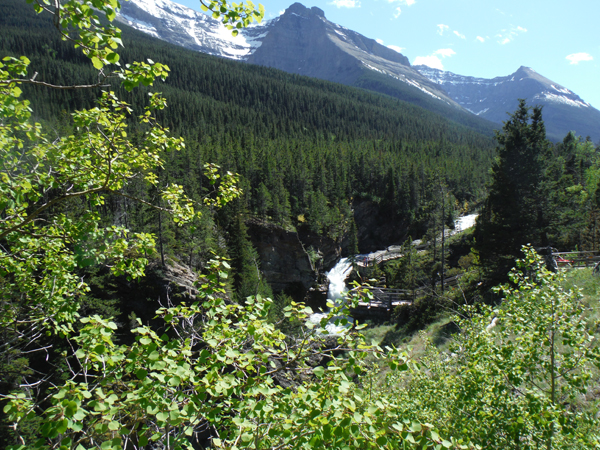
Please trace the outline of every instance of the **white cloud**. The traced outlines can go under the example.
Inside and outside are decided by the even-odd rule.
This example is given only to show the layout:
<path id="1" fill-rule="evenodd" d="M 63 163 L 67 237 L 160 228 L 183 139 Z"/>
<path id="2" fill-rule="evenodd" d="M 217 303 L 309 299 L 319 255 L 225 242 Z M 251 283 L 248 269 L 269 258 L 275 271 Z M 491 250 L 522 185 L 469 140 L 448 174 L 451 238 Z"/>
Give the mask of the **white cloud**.
<path id="1" fill-rule="evenodd" d="M 443 57 L 443 58 L 452 56 L 456 54 L 456 53 L 453 49 L 447 48 L 445 49 L 439 49 L 434 52 L 433 55 L 439 56 Z"/>
<path id="2" fill-rule="evenodd" d="M 382 45 L 383 45 L 384 41 L 381 39 L 376 39 L 376 42 Z"/>
<path id="3" fill-rule="evenodd" d="M 455 30 L 452 32 L 457 36 L 462 39 L 465 39 L 466 38 L 465 35 L 462 34 Z"/>
<path id="4" fill-rule="evenodd" d="M 565 59 L 569 60 L 571 65 L 575 65 L 583 61 L 592 61 L 593 57 L 589 54 L 588 53 L 580 52 L 581 53 L 576 53 L 568 55 Z"/>
<path id="5" fill-rule="evenodd" d="M 394 12 L 394 18 L 397 18 L 401 15 L 401 11 L 402 12 L 400 7 L 397 7 Z"/>
<path id="6" fill-rule="evenodd" d="M 406 49 L 398 46 L 392 45 L 388 45 L 387 47 L 399 53 Z"/>
<path id="7" fill-rule="evenodd" d="M 399 3 L 407 6 L 411 6 L 416 3 L 416 0 L 388 0 L 389 3 Z"/>
<path id="8" fill-rule="evenodd" d="M 425 56 L 421 57 L 421 56 L 417 57 L 413 62 L 413 65 L 425 65 L 429 67 L 441 70 L 443 70 L 443 65 L 441 61 L 437 56 L 432 55 L 430 56 Z"/>
<path id="9" fill-rule="evenodd" d="M 432 55 L 426 56 L 422 56 L 418 57 L 414 60 L 413 65 L 424 65 L 441 70 L 444 70 L 441 58 L 451 57 L 457 53 L 454 50 L 448 48 L 444 49 L 439 49 L 433 52 Z"/>
<path id="10" fill-rule="evenodd" d="M 449 29 L 449 25 L 439 24 L 437 25 L 438 29 L 437 33 L 440 35 L 443 35 L 444 32 Z"/>
<path id="11" fill-rule="evenodd" d="M 482 36 L 478 36 L 477 35 L 476 40 L 482 43 L 485 41 L 485 38 L 481 37 Z"/>
<path id="12" fill-rule="evenodd" d="M 356 0 L 334 0 L 330 3 L 338 8 L 343 8 L 341 7 L 348 8 L 357 8 L 361 6 L 360 1 Z"/>
<path id="13" fill-rule="evenodd" d="M 503 29 L 500 33 L 496 35 L 499 44 L 503 45 L 507 44 L 513 40 L 521 33 L 527 32 L 526 28 L 519 26 L 513 27 L 509 30 Z"/>

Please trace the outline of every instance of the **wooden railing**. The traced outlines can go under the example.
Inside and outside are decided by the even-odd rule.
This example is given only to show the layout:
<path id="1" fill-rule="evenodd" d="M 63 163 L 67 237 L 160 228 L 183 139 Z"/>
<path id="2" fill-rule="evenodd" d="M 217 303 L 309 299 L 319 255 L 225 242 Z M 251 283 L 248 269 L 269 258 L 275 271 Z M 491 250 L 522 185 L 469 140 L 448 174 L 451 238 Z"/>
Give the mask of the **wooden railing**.
<path id="1" fill-rule="evenodd" d="M 402 304 L 409 304 L 413 303 L 414 299 L 422 295 L 426 291 L 431 290 L 431 286 L 422 286 L 413 290 L 401 289 L 392 289 L 380 287 L 375 287 L 367 288 L 371 295 L 369 297 L 363 295 L 356 308 L 352 309 L 352 315 L 361 316 L 384 316 L 389 317 L 393 308 Z M 552 256 L 559 268 L 580 267 L 587 267 L 594 266 L 600 262 L 600 251 L 582 251 L 580 252 L 553 252 Z M 378 264 L 384 260 L 397 258 L 403 256 L 398 252 L 387 252 L 359 262 L 363 265 L 369 265 Z M 461 274 L 443 279 L 446 287 L 458 285 Z M 437 281 L 436 286 L 440 285 L 442 281 Z"/>
<path id="2" fill-rule="evenodd" d="M 364 267 L 370 267 L 392 259 L 397 259 L 402 257 L 404 255 L 398 251 L 392 251 L 390 252 L 385 252 L 377 255 L 373 257 L 356 257 L 356 262 Z"/>
<path id="3" fill-rule="evenodd" d="M 362 295 L 357 307 L 352 310 L 353 315 L 381 315 L 390 314 L 394 307 L 404 304 L 410 304 L 425 292 L 431 290 L 431 286 L 422 286 L 413 290 L 405 289 L 395 289 L 379 287 L 372 287 L 368 288 L 360 287 L 355 289 L 360 291 L 365 289 L 370 292 L 370 296 Z M 444 280 L 445 286 L 457 286 L 461 275 L 456 276 L 449 277 Z M 440 285 L 442 281 L 437 281 L 436 286 Z"/>
<path id="4" fill-rule="evenodd" d="M 600 260 L 600 251 L 582 251 L 580 252 L 553 252 L 552 256 L 556 262 L 558 267 L 566 268 L 573 267 L 587 267 L 596 265 Z"/>

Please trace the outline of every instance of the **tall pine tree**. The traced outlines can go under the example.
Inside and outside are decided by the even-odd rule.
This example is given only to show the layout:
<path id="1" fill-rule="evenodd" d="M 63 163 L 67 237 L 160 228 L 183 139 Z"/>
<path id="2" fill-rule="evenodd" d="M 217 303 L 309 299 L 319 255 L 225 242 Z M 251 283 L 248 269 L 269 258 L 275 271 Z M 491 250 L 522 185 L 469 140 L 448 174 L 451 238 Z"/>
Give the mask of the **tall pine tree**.
<path id="1" fill-rule="evenodd" d="M 487 273 L 487 279 L 493 285 L 504 278 L 520 253 L 521 246 L 528 243 L 535 245 L 547 245 L 545 234 L 544 203 L 541 187 L 542 177 L 542 158 L 548 147 L 542 115 L 541 107 L 528 108 L 524 99 L 520 99 L 518 109 L 496 134 L 498 156 L 492 167 L 492 180 L 488 196 L 477 224 L 476 233 L 476 247 L 479 252 L 482 264 Z"/>

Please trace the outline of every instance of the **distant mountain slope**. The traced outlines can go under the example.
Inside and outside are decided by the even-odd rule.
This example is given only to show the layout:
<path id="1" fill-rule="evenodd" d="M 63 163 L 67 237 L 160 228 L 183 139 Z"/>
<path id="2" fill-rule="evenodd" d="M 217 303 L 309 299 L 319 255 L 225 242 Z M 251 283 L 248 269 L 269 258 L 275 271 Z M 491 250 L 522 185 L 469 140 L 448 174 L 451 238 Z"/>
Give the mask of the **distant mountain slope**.
<path id="1" fill-rule="evenodd" d="M 287 139 L 340 141 L 356 143 L 359 139 L 423 145 L 440 140 L 449 144 L 466 145 L 473 149 L 491 150 L 491 139 L 485 135 L 413 105 L 367 91 L 313 78 L 289 74 L 279 70 L 211 56 L 167 43 L 151 35 L 122 25 L 124 48 L 120 50 L 121 64 L 149 58 L 166 63 L 171 69 L 170 77 L 159 88 L 169 100 L 169 109 L 161 113 L 172 130 L 181 134 L 204 137 L 197 129 L 210 132 L 211 136 L 232 134 L 237 140 L 241 134 L 249 133 L 259 139 Z M 38 74 L 36 79 L 57 84 L 66 83 L 64 74 L 68 73 L 81 85 L 97 79 L 97 73 L 80 52 L 60 40 L 47 17 L 36 13 L 20 0 L 0 0 L 0 54 L 19 55 L 26 49 Z M 31 84 L 22 88 L 38 118 L 53 120 L 64 116 L 64 111 L 92 107 L 100 90 L 44 91 Z M 119 92 L 133 102 L 143 102 L 146 95 L 137 93 L 139 98 L 131 99 L 129 93 Z M 119 91 L 116 80 L 113 87 Z"/>
<path id="2" fill-rule="evenodd" d="M 210 161 L 239 174 L 244 194 L 240 207 L 263 219 L 340 238 L 352 215 L 352 208 L 360 203 L 363 213 L 356 221 L 361 243 L 366 249 L 380 248 L 390 242 L 402 242 L 408 234 L 422 236 L 442 179 L 459 202 L 477 203 L 483 198 L 489 175 L 488 170 L 494 154 L 494 145 L 491 138 L 417 106 L 358 88 L 204 54 L 171 44 L 122 25 L 124 48 L 120 49 L 121 64 L 152 59 L 168 65 L 171 71 L 165 82 L 157 82 L 154 88 L 164 94 L 170 107 L 157 112 L 159 122 L 186 139 L 186 149 L 167 155 L 163 181 L 181 183 L 187 192 L 194 192 L 201 204 L 207 186 L 202 176 L 203 163 Z M 46 14 L 38 14 L 21 0 L 0 0 L 0 55 L 28 55 L 39 80 L 63 85 L 68 80 L 81 85 L 96 81 L 99 73 L 78 49 L 61 40 Z M 93 107 L 101 89 L 55 90 L 24 84 L 23 97 L 30 100 L 35 119 L 63 132 L 70 133 L 69 111 Z M 128 93 L 121 88 L 115 78 L 111 88 L 137 111 L 141 111 L 148 98 L 145 86 Z M 126 220 L 146 221 L 146 212 L 138 211 Z M 132 127 L 127 132 L 134 142 L 144 130 Z M 156 232 L 155 222 L 148 221 L 149 232 Z M 120 201 L 106 207 L 120 209 Z"/>
<path id="3" fill-rule="evenodd" d="M 243 29 L 236 38 L 217 21 L 208 16 L 167 0 L 131 0 L 122 3 L 122 10 L 118 19 L 144 32 L 177 45 L 209 54 L 275 68 L 291 73 L 305 75 L 374 91 L 418 105 L 488 134 L 507 118 L 507 113 L 515 110 L 519 98 L 526 98 L 530 104 L 544 105 L 544 115 L 549 137 L 554 140 L 561 140 L 568 131 L 574 130 L 583 137 L 589 135 L 595 140 L 600 139 L 600 113 L 571 91 L 524 67 L 508 77 L 498 77 L 490 80 L 458 75 L 422 66 L 412 67 L 405 56 L 366 37 L 327 20 L 319 7 L 307 8 L 295 2 L 280 16 L 275 19 Z"/>
<path id="4" fill-rule="evenodd" d="M 507 120 L 507 112 L 515 111 L 519 98 L 525 98 L 529 105 L 543 105 L 543 116 L 547 130 L 548 137 L 556 141 L 561 140 L 572 130 L 584 137 L 589 136 L 595 141 L 600 140 L 600 112 L 570 90 L 542 76 L 530 68 L 521 67 L 511 75 L 489 79 L 464 76 L 423 66 L 414 66 L 420 73 L 446 90 L 451 97 L 462 106 L 475 114 L 497 123 Z"/>
<path id="5" fill-rule="evenodd" d="M 131 0 L 122 4 L 122 10 L 118 20 L 146 33 L 174 44 L 213 55 L 279 69 L 291 73 L 300 74 L 379 92 L 420 106 L 484 133 L 491 134 L 495 125 L 469 114 L 454 101 L 447 96 L 444 90 L 413 69 L 405 56 L 355 32 L 328 21 L 321 9 L 314 7 L 310 9 L 298 3 L 293 4 L 278 18 L 243 29 L 236 38 L 217 21 L 205 15 L 167 0 Z"/>
<path id="6" fill-rule="evenodd" d="M 352 85 L 362 76 L 365 70 L 381 73 L 404 83 L 432 97 L 454 106 L 459 107 L 456 103 L 447 97 L 446 92 L 411 68 L 409 61 L 405 56 L 353 31 L 328 21 L 325 17 L 323 11 L 315 7 L 309 9 L 298 3 L 293 3 L 269 29 L 262 41 L 262 45 L 256 48 L 247 58 L 247 62 L 277 68 L 285 71 Z"/>

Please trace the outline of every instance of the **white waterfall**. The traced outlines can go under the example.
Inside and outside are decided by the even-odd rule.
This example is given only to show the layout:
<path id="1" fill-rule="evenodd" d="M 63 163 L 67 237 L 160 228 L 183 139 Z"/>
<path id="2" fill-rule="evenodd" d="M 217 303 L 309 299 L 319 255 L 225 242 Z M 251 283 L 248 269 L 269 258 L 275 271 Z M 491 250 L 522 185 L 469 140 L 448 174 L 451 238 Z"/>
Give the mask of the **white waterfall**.
<path id="1" fill-rule="evenodd" d="M 326 275 L 329 281 L 329 285 L 327 298 L 335 304 L 338 304 L 339 299 L 341 299 L 348 290 L 346 286 L 345 281 L 349 274 L 352 268 L 352 264 L 349 258 L 342 258 Z"/>
<path id="2" fill-rule="evenodd" d="M 352 264 L 349 258 L 343 258 L 326 274 L 329 284 L 327 299 L 339 307 L 341 301 L 348 290 L 346 286 L 345 281 L 352 269 Z M 350 324 L 344 326 L 329 322 L 325 328 L 331 334 L 339 334 L 341 331 L 350 326 Z M 324 313 L 314 313 L 309 318 L 310 321 L 315 324 L 319 324 L 322 319 L 328 315 Z M 353 320 L 347 316 L 349 324 Z M 333 319 L 341 318 L 340 316 Z"/>
<path id="3" fill-rule="evenodd" d="M 343 258 L 326 274 L 329 284 L 327 299 L 337 306 L 339 306 L 348 290 L 346 286 L 345 281 L 352 269 L 352 261 L 348 258 Z M 454 235 L 474 226 L 477 218 L 478 214 L 472 214 L 459 217 L 455 222 L 455 229 L 451 231 L 446 231 L 447 235 Z M 361 262 L 373 260 L 377 257 L 382 257 L 385 261 L 387 255 L 392 254 L 396 254 L 396 258 L 399 256 L 400 248 L 388 247 L 389 248 L 368 254 L 356 255 L 356 261 Z M 341 325 L 337 326 L 331 320 L 326 326 L 326 330 L 331 334 L 340 334 L 345 328 L 349 328 L 353 318 L 342 316 L 333 318 L 335 319 L 347 318 L 348 323 L 345 327 Z M 308 319 L 317 326 L 323 318 L 328 315 L 324 313 L 314 313 Z"/>
<path id="4" fill-rule="evenodd" d="M 479 214 L 469 214 L 471 215 L 461 216 L 455 220 L 455 229 L 453 233 L 454 234 L 458 233 L 475 226 L 476 220 Z"/>

